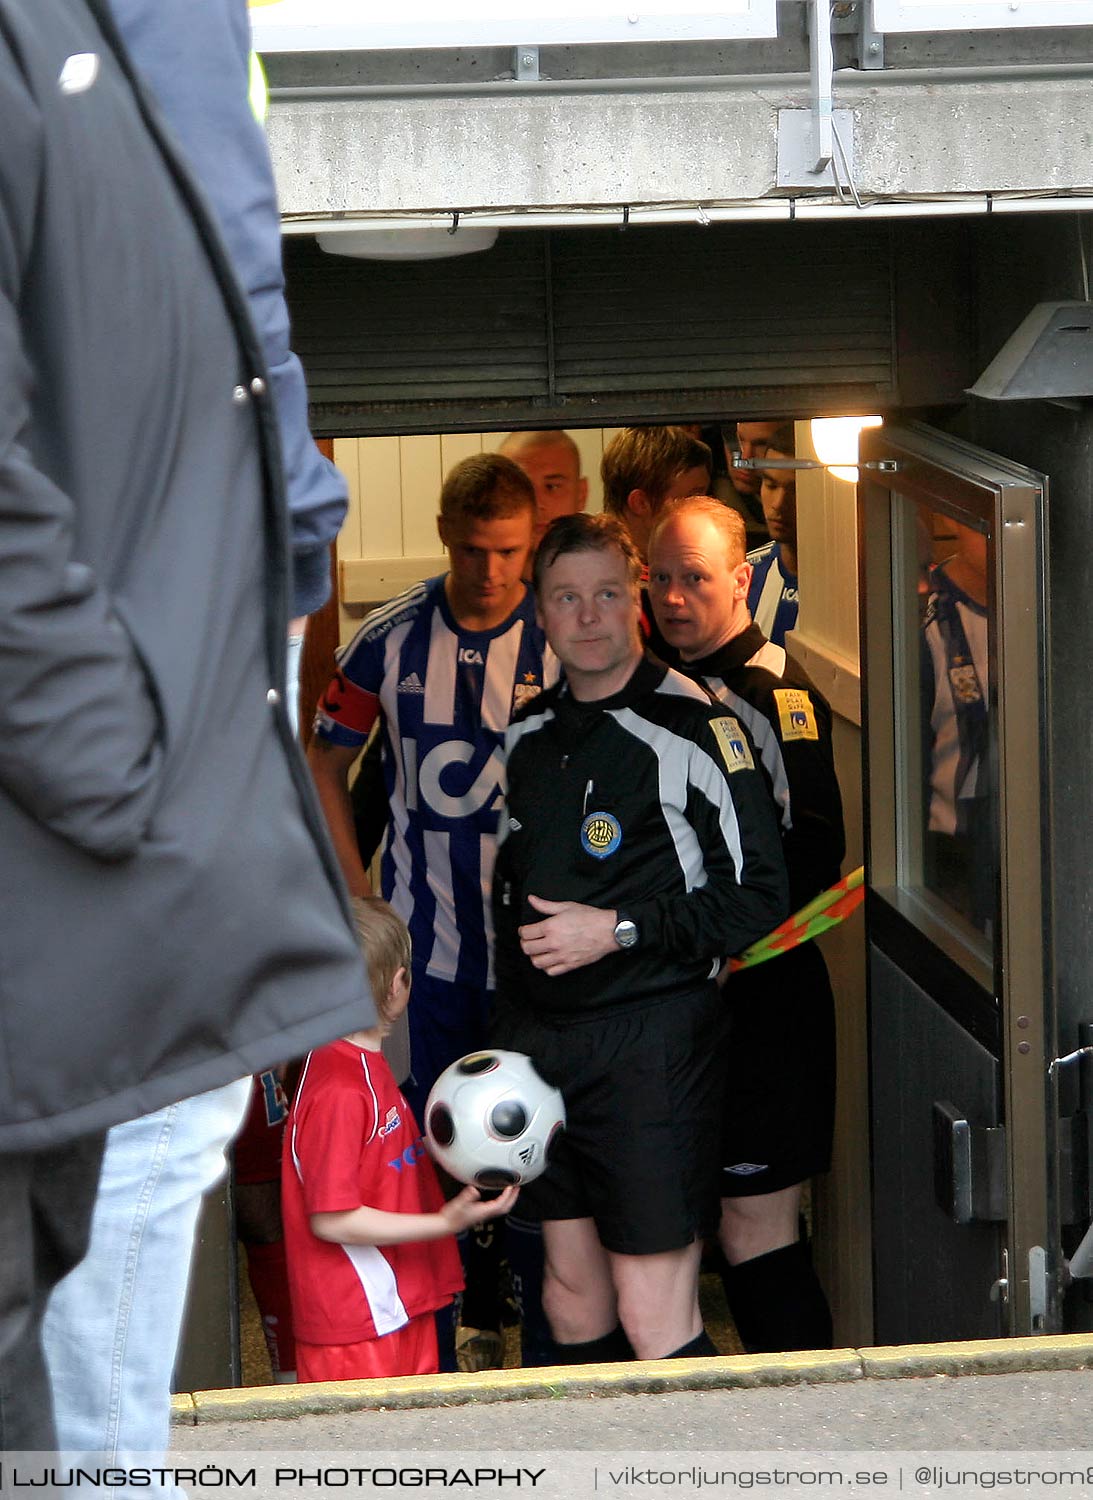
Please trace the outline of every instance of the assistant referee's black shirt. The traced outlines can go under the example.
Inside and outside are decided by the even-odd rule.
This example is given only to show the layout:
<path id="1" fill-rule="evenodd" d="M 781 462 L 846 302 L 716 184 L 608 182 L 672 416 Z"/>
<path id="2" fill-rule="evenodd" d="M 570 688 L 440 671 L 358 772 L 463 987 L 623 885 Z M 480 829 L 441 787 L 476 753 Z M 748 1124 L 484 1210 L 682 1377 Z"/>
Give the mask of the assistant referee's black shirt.
<path id="1" fill-rule="evenodd" d="M 759 627 L 753 624 L 705 658 L 688 662 L 679 670 L 701 682 L 747 726 L 769 779 L 782 824 L 783 850 L 789 877 L 791 910 L 795 911 L 839 879 L 845 848 L 843 814 L 832 743 L 832 717 L 829 705 L 805 673 L 779 647 L 771 645 Z"/>

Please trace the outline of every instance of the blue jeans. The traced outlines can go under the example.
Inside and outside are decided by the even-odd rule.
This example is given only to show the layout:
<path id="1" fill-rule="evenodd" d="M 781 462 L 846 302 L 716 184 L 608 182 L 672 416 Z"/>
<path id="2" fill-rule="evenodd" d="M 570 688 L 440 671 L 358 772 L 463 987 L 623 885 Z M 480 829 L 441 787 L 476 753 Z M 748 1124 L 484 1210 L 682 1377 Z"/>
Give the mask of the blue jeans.
<path id="1" fill-rule="evenodd" d="M 169 1441 L 170 1385 L 183 1313 L 196 1225 L 202 1196 L 225 1172 L 225 1149 L 242 1122 L 252 1084 L 249 1077 L 117 1126 L 108 1133 L 86 1258 L 53 1290 L 44 1320 L 43 1339 L 53 1395 L 58 1448 L 70 1456 L 95 1453 L 124 1464 L 130 1454 L 162 1455 Z"/>

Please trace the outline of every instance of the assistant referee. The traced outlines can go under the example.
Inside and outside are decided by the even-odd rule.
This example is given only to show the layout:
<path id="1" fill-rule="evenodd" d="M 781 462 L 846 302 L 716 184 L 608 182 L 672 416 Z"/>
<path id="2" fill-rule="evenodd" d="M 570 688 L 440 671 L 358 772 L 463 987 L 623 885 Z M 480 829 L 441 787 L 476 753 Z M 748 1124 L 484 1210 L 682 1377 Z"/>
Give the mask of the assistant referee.
<path id="1" fill-rule="evenodd" d="M 722 1142 L 722 1276 L 731 1313 L 746 1350 L 760 1352 L 831 1347 L 832 1315 L 799 1227 L 803 1185 L 830 1167 L 834 1121 L 836 1033 L 834 997 L 822 955 L 816 943 L 808 943 L 759 968 L 731 976 L 724 993 L 732 1017 Z M 745 529 L 739 515 L 708 496 L 684 499 L 660 516 L 650 539 L 649 589 L 652 608 L 663 637 L 680 654 L 681 670 L 704 685 L 751 730 L 780 816 L 792 907 L 796 910 L 838 879 L 845 846 L 841 800 L 834 762 L 831 710 L 804 673 L 752 623 L 747 606 L 751 568 L 745 557 Z"/>

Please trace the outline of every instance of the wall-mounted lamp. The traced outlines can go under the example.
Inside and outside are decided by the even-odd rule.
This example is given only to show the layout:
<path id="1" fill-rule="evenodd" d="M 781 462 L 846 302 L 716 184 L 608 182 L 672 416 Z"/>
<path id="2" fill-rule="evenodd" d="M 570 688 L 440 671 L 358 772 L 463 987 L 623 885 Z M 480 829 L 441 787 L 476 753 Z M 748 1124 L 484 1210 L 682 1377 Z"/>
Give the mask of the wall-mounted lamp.
<path id="1" fill-rule="evenodd" d="M 894 460 L 877 460 L 859 464 L 858 455 L 859 436 L 863 429 L 881 427 L 883 420 L 880 415 L 810 419 L 811 438 L 817 457 L 813 459 L 798 459 L 779 456 L 773 460 L 766 458 L 744 459 L 735 451 L 731 457 L 732 466 L 747 469 L 828 470 L 833 476 L 851 483 L 857 483 L 860 468 L 887 473 L 898 472 L 899 464 Z"/>
<path id="2" fill-rule="evenodd" d="M 818 459 L 837 478 L 853 483 L 858 481 L 858 466 L 859 438 L 862 430 L 881 426 L 883 419 L 878 415 L 810 419 L 811 440 Z M 894 464 L 886 471 L 892 472 Z M 864 467 L 875 467 L 871 463 Z"/>
<path id="3" fill-rule="evenodd" d="M 843 478 L 850 484 L 858 484 L 858 468 L 867 468 L 885 474 L 896 474 L 901 469 L 896 459 L 872 459 L 867 463 L 858 463 L 858 439 L 866 428 L 880 428 L 886 419 L 875 417 L 812 417 L 811 430 L 816 459 L 802 459 L 746 459 L 737 453 L 732 454 L 732 468 L 779 469 L 824 468 L 836 478 Z"/>

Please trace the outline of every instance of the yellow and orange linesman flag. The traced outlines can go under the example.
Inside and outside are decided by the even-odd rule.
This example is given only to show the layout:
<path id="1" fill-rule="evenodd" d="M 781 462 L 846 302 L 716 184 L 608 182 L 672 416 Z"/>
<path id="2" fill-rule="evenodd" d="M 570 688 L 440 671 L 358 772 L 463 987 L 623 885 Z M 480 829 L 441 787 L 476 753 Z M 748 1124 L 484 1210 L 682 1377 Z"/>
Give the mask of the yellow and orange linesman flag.
<path id="1" fill-rule="evenodd" d="M 859 906 L 864 898 L 864 868 L 860 867 L 849 875 L 821 893 L 768 934 L 729 961 L 730 973 L 761 964 L 811 940 L 841 923 Z"/>

